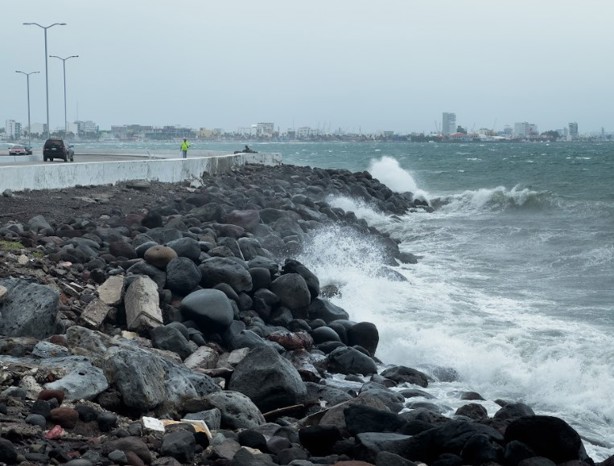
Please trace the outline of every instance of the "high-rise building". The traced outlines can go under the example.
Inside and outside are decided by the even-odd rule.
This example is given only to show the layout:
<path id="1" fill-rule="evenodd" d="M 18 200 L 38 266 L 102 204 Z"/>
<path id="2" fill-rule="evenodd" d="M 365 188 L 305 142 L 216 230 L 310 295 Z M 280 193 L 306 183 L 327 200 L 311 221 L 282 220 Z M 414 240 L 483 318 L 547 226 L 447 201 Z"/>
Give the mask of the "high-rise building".
<path id="1" fill-rule="evenodd" d="M 442 136 L 448 136 L 456 132 L 457 127 L 456 124 L 456 117 L 455 113 L 444 112 L 442 115 Z"/>
<path id="2" fill-rule="evenodd" d="M 5 133 L 8 138 L 13 139 L 17 139 L 21 137 L 21 125 L 20 123 L 15 121 L 16 120 L 6 120 L 5 123 Z"/>
<path id="3" fill-rule="evenodd" d="M 569 128 L 569 138 L 571 138 L 573 140 L 578 138 L 578 123 L 576 122 L 572 122 L 568 124 Z"/>

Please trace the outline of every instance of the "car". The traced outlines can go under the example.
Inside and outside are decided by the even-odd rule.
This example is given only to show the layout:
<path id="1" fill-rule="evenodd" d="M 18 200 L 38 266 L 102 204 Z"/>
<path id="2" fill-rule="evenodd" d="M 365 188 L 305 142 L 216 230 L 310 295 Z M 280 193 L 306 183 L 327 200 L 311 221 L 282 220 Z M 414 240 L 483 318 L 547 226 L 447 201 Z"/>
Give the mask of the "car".
<path id="1" fill-rule="evenodd" d="M 74 151 L 71 145 L 66 144 L 64 140 L 60 139 L 52 138 L 54 139 L 47 139 L 43 147 L 43 161 L 53 161 L 54 158 L 62 159 L 66 162 L 70 161 L 70 162 L 74 161 Z"/>
<path id="2" fill-rule="evenodd" d="M 18 145 L 14 145 L 9 148 L 9 155 L 28 155 L 28 151 L 27 150 L 24 146 Z"/>
<path id="3" fill-rule="evenodd" d="M 26 149 L 26 153 L 27 155 L 31 155 L 33 154 L 32 147 L 30 146 L 24 146 L 25 151 Z"/>

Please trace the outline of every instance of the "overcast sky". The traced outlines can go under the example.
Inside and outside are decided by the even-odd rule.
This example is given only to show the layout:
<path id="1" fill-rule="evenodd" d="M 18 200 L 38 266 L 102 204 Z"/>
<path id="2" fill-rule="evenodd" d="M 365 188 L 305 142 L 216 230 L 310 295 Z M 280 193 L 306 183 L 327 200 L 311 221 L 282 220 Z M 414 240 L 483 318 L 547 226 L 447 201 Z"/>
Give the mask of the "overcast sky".
<path id="1" fill-rule="evenodd" d="M 18 0 L 1 4 L 0 55 L 3 64 L 0 85 L 0 123 L 12 118 L 27 125 L 26 78 L 14 70 L 42 72 L 30 77 L 32 122 L 45 122 L 44 29 L 21 24 L 35 21 L 44 26 L 60 21 L 68 24 L 48 29 L 48 54 L 80 57 L 66 61 L 68 119 L 94 120 L 103 130 L 121 124 L 182 125 L 230 130 L 260 122 L 272 122 L 282 130 L 303 126 L 323 129 L 371 132 L 383 130 L 431 132 L 440 124 L 442 112 L 455 112 L 458 123 L 470 129 L 483 127 L 499 129 L 522 120 L 537 124 L 540 131 L 561 128 L 577 120 L 581 133 L 594 130 L 614 131 L 614 0 L 606 0 L 234 0 Z M 62 61 L 49 58 L 50 123 L 53 129 L 64 126 Z"/>

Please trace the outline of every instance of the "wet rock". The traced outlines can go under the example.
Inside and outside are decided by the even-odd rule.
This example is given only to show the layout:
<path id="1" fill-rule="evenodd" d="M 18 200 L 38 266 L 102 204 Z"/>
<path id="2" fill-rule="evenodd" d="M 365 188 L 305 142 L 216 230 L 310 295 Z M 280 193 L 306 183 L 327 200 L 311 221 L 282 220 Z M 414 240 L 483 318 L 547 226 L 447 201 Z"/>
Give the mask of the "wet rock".
<path id="1" fill-rule="evenodd" d="M 373 359 L 361 352 L 351 347 L 340 347 L 333 350 L 328 356 L 328 362 L 330 370 L 345 374 L 359 374 L 368 375 L 377 373 L 377 367 Z"/>
<path id="2" fill-rule="evenodd" d="M 385 369 L 381 374 L 379 374 L 398 383 L 408 383 L 420 386 L 424 388 L 428 386 L 428 377 L 423 373 L 415 369 L 404 366 L 396 366 Z"/>
<path id="3" fill-rule="evenodd" d="M 297 273 L 289 273 L 281 276 L 273 281 L 270 286 L 271 291 L 279 297 L 281 305 L 287 307 L 292 313 L 295 318 L 303 318 L 307 316 L 307 309 L 311 300 L 311 296 L 306 282 L 302 276 Z"/>

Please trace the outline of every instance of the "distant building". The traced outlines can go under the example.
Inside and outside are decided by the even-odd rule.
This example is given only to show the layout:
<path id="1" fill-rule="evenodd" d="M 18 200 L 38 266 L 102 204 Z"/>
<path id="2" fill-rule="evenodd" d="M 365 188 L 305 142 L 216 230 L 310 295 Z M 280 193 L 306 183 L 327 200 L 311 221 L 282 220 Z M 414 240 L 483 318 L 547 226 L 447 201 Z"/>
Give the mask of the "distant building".
<path id="1" fill-rule="evenodd" d="M 12 139 L 19 139 L 21 136 L 21 124 L 17 122 L 14 120 L 6 120 L 5 123 L 5 133 L 7 138 Z"/>
<path id="2" fill-rule="evenodd" d="M 268 122 L 266 123 L 257 123 L 256 126 L 256 135 L 257 137 L 266 138 L 270 138 L 273 136 L 274 132 L 274 123 L 270 123 Z"/>
<path id="3" fill-rule="evenodd" d="M 75 123 L 77 126 L 77 134 L 82 135 L 96 135 L 99 131 L 99 127 L 95 122 L 91 121 L 76 121 Z"/>
<path id="4" fill-rule="evenodd" d="M 444 112 L 442 115 L 442 136 L 449 136 L 454 133 L 456 133 L 457 128 L 456 121 L 456 117 L 455 113 Z"/>
<path id="5" fill-rule="evenodd" d="M 531 123 L 525 122 L 518 122 L 514 124 L 513 137 L 525 139 L 533 137 L 539 134 L 537 125 Z"/>
<path id="6" fill-rule="evenodd" d="M 572 140 L 573 140 L 577 139 L 579 135 L 578 130 L 578 123 L 576 122 L 572 122 L 568 124 L 569 129 L 568 138 Z"/>

